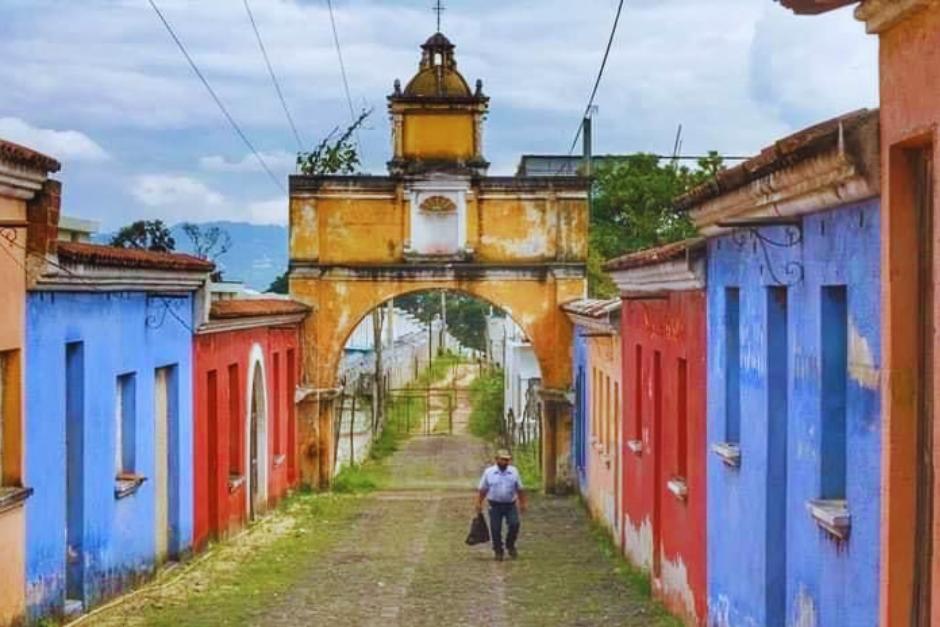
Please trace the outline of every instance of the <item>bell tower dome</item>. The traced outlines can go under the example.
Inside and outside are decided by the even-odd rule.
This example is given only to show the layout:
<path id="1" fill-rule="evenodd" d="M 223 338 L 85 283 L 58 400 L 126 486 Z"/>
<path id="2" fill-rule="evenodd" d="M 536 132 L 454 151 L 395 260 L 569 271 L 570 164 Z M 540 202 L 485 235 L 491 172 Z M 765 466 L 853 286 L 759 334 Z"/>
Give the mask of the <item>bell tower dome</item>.
<path id="1" fill-rule="evenodd" d="M 475 91 L 471 89 L 457 68 L 454 52 L 455 47 L 446 36 L 439 32 L 431 36 L 422 46 L 422 55 L 418 71 L 402 91 L 400 81 L 395 81 L 394 91 L 388 98 L 392 127 L 394 156 L 389 163 L 390 173 L 398 175 L 419 175 L 431 172 L 442 172 L 458 174 L 484 174 L 489 165 L 483 157 L 482 127 L 488 108 L 488 98 L 482 93 L 482 81 L 477 81 Z"/>

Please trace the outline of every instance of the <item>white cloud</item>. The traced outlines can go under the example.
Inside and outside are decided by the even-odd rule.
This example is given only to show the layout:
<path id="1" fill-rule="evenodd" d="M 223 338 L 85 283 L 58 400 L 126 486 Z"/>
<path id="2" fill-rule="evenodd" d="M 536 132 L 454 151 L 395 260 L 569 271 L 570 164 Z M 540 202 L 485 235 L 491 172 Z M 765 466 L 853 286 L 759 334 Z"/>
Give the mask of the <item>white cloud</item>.
<path id="1" fill-rule="evenodd" d="M 98 144 L 82 132 L 71 130 L 63 131 L 36 127 L 17 117 L 0 117 L 0 138 L 20 144 L 46 154 L 58 160 L 65 161 L 103 161 L 109 158 L 108 153 Z"/>
<path id="2" fill-rule="evenodd" d="M 215 190 L 200 180 L 189 176 L 173 174 L 150 174 L 135 177 L 129 193 L 146 208 L 139 212 L 150 218 L 159 218 L 170 224 L 184 221 L 201 222 L 219 220 L 241 221 L 256 224 L 287 224 L 288 204 L 286 197 L 254 201 L 235 200 Z"/>
<path id="3" fill-rule="evenodd" d="M 224 173 L 262 173 L 264 170 L 254 154 L 247 154 L 237 160 L 232 160 L 220 155 L 205 156 L 200 158 L 199 163 L 201 168 L 208 171 Z M 275 151 L 273 152 L 260 152 L 259 154 L 269 168 L 277 172 L 291 172 L 296 166 L 296 155 L 285 151 Z"/>
<path id="4" fill-rule="evenodd" d="M 276 198 L 268 200 L 250 203 L 248 206 L 248 214 L 245 220 L 254 224 L 264 224 L 287 225 L 288 221 L 288 201 L 284 198 Z"/>

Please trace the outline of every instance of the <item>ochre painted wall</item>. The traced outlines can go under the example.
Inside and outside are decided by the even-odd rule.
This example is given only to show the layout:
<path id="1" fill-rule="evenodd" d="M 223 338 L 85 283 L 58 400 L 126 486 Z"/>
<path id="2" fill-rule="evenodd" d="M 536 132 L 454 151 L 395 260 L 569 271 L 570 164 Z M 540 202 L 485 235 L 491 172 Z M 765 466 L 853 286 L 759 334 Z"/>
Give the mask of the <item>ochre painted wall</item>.
<path id="1" fill-rule="evenodd" d="M 475 134 L 474 123 L 474 115 L 463 112 L 450 112 L 405 113 L 403 121 L 403 156 L 407 158 L 465 160 L 472 158 L 475 154 L 474 138 Z"/>
<path id="2" fill-rule="evenodd" d="M 884 182 L 882 188 L 882 265 L 884 269 L 883 300 L 884 331 L 883 336 L 884 371 L 883 488 L 881 620 L 884 625 L 908 625 L 910 620 L 915 548 L 914 542 L 916 433 L 916 324 L 914 320 L 918 293 L 914 278 L 916 274 L 917 227 L 912 213 L 906 149 L 932 149 L 934 166 L 933 201 L 934 252 L 933 265 L 934 283 L 940 274 L 940 213 L 940 139 L 936 133 L 940 118 L 940 2 L 928 7 L 881 34 L 881 117 Z M 932 594 L 932 624 L 940 624 L 940 506 L 939 482 L 934 482 Z M 934 409 L 934 466 L 940 457 L 940 430 L 937 419 L 940 414 Z M 934 398 L 940 386 L 940 368 L 934 367 L 932 387 Z M 938 319 L 940 290 L 934 290 L 933 319 Z M 933 354 L 940 348 L 935 339 Z"/>
<path id="3" fill-rule="evenodd" d="M 673 293 L 665 300 L 624 301 L 621 321 L 623 377 L 622 395 L 623 441 L 640 440 L 643 449 L 638 453 L 625 445 L 621 450 L 624 520 L 624 552 L 637 566 L 652 572 L 654 594 L 690 625 L 705 624 L 707 612 L 706 559 L 706 328 L 705 323 L 706 297 L 702 291 Z M 685 479 L 688 491 L 686 499 L 680 499 L 668 489 L 667 481 L 679 477 L 679 359 L 686 360 L 686 464 Z M 654 368 L 656 352 L 660 355 L 660 405 L 657 425 Z M 640 349 L 640 358 L 637 362 L 637 345 Z"/>
<path id="4" fill-rule="evenodd" d="M 606 527 L 619 546 L 622 541 L 621 525 L 622 517 L 619 469 L 623 457 L 619 454 L 621 442 L 621 422 L 619 418 L 622 414 L 621 385 L 621 343 L 619 335 L 587 337 L 587 362 L 584 375 L 588 401 L 586 415 L 587 434 L 586 451 L 586 500 L 592 515 Z"/>
<path id="5" fill-rule="evenodd" d="M 293 328 L 262 328 L 197 335 L 195 339 L 194 386 L 194 546 L 200 550 L 213 537 L 222 537 L 244 526 L 247 519 L 246 482 L 230 491 L 228 483 L 229 469 L 233 467 L 230 453 L 231 433 L 237 432 L 239 457 L 243 459 L 247 444 L 245 427 L 249 408 L 249 383 L 252 348 L 259 346 L 264 357 L 264 373 L 267 392 L 267 475 L 268 505 L 274 507 L 296 480 L 296 439 L 290 435 L 295 432 L 292 382 L 298 382 L 300 355 L 300 326 Z M 232 403 L 230 369 L 233 365 L 237 367 L 237 380 L 233 384 L 238 393 L 236 404 Z M 215 371 L 216 396 L 210 401 L 209 373 Z M 293 350 L 294 368 L 293 378 L 288 376 L 288 354 Z M 275 387 L 275 357 L 279 364 L 279 391 Z M 215 401 L 215 425 L 210 418 L 210 404 Z M 213 464 L 220 470 L 218 476 L 213 473 Z M 231 410 L 237 408 L 237 415 L 231 416 Z M 232 419 L 237 423 L 232 430 Z M 278 455 L 285 455 L 279 462 Z"/>
<path id="6" fill-rule="evenodd" d="M 22 371 L 26 277 L 23 267 L 25 263 L 26 228 L 3 228 L 0 237 L 0 279 L 0 352 L 19 351 L 20 364 L 17 370 Z M 22 506 L 16 506 L 12 509 L 0 513 L 0 553 L 3 563 L 0 569 L 0 626 L 22 618 L 25 611 L 24 518 Z M 9 403 L 4 409 L 4 466 L 3 473 L 7 478 L 20 477 L 22 458 L 22 403 Z M 27 219 L 25 201 L 0 196 L 0 222 L 23 222 Z M 22 399 L 22 378 L 18 372 L 4 383 L 7 388 L 5 395 L 11 400 L 14 395 Z"/>

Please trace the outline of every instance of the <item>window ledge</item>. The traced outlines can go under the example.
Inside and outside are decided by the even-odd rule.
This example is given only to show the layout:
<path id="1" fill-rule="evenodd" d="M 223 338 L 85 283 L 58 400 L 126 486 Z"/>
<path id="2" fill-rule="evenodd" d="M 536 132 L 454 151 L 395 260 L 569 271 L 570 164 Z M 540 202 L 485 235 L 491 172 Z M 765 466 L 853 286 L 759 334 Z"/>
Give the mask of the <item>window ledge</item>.
<path id="1" fill-rule="evenodd" d="M 741 463 L 741 452 L 739 444 L 724 442 L 711 444 L 711 449 L 728 467 L 739 468 Z"/>
<path id="2" fill-rule="evenodd" d="M 670 492 L 680 501 L 685 502 L 688 497 L 688 487 L 685 479 L 681 477 L 674 477 L 667 482 L 667 486 Z"/>
<path id="3" fill-rule="evenodd" d="M 628 440 L 626 443 L 627 447 L 630 451 L 636 455 L 642 455 L 643 451 L 643 443 L 641 440 L 637 440 Z"/>
<path id="4" fill-rule="evenodd" d="M 236 491 L 245 483 L 246 479 L 244 475 L 230 475 L 228 481 L 228 490 L 230 494 Z"/>
<path id="5" fill-rule="evenodd" d="M 33 493 L 33 488 L 15 487 L 0 487 L 0 513 L 2 513 L 22 506 L 25 502 Z"/>
<path id="6" fill-rule="evenodd" d="M 840 540 L 847 540 L 851 529 L 851 515 L 845 500 L 812 500 L 806 503 L 807 509 L 818 525 L 830 534 Z"/>
<path id="7" fill-rule="evenodd" d="M 146 477 L 130 473 L 124 473 L 117 476 L 115 480 L 114 496 L 117 501 L 127 497 L 137 492 L 142 484 L 146 481 Z"/>
<path id="8" fill-rule="evenodd" d="M 285 454 L 279 454 L 274 457 L 273 462 L 273 467 L 276 468 L 283 466 L 287 458 Z"/>

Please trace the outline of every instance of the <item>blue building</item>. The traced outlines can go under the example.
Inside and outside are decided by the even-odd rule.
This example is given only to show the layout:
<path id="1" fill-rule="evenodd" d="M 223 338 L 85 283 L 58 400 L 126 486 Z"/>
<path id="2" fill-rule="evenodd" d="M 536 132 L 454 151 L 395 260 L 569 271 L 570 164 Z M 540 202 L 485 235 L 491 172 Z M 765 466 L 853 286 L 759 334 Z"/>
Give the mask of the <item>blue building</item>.
<path id="1" fill-rule="evenodd" d="M 590 418 L 588 412 L 590 405 L 588 395 L 589 389 L 588 382 L 589 370 L 587 341 L 583 333 L 583 329 L 576 326 L 573 335 L 574 348 L 573 353 L 573 375 L 575 380 L 573 415 L 572 451 L 571 456 L 580 493 L 584 494 L 587 490 L 587 456 L 590 434 Z"/>
<path id="2" fill-rule="evenodd" d="M 879 169 L 878 112 L 863 111 L 832 120 L 780 141 L 750 161 L 720 174 L 717 181 L 694 190 L 678 201 L 709 239 L 708 258 L 708 591 L 710 625 L 875 625 L 878 614 L 880 499 L 880 322 Z"/>
<path id="3" fill-rule="evenodd" d="M 193 520 L 192 365 L 195 294 L 207 280 L 213 265 L 193 257 L 117 249 L 87 244 L 59 243 L 58 251 L 26 297 L 26 479 L 35 492 L 26 509 L 26 567 L 28 612 L 32 620 L 87 610 L 151 575 L 161 563 L 186 553 L 191 545 Z"/>

